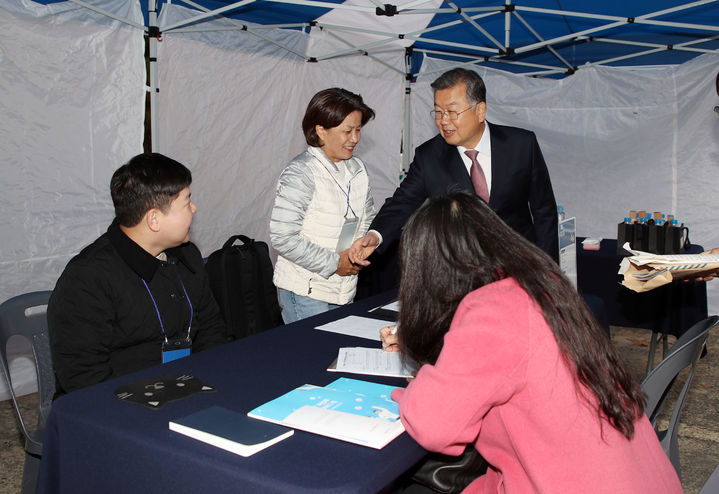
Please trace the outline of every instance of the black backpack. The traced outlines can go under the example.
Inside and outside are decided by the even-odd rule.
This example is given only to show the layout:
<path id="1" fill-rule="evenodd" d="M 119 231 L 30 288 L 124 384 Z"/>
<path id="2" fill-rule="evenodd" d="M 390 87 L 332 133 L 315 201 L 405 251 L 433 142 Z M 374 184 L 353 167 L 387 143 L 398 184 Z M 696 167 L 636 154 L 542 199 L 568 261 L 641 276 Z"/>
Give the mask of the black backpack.
<path id="1" fill-rule="evenodd" d="M 225 242 L 222 248 L 212 253 L 205 264 L 213 294 L 219 306 L 227 326 L 229 340 L 242 338 L 283 324 L 275 286 L 272 281 L 273 269 L 267 244 L 261 241 L 256 241 L 243 235 L 234 235 Z M 236 240 L 240 240 L 243 245 L 233 245 Z"/>

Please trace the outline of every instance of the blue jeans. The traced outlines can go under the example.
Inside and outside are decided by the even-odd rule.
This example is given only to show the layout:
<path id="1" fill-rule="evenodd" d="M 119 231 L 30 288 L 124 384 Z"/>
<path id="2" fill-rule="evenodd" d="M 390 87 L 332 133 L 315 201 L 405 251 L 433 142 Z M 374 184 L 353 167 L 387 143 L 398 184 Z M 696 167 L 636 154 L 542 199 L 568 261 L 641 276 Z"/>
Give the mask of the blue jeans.
<path id="1" fill-rule="evenodd" d="M 282 311 L 282 316 L 285 323 L 286 324 L 340 307 L 339 305 L 332 304 L 310 298 L 306 296 L 301 296 L 291 291 L 279 288 L 278 291 L 279 301 Z"/>

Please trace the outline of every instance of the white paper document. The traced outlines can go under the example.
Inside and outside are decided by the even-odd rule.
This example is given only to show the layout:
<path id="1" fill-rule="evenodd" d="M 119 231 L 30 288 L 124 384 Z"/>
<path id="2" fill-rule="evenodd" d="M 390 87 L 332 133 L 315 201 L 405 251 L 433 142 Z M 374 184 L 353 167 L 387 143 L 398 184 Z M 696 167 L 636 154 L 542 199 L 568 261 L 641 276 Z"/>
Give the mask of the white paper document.
<path id="1" fill-rule="evenodd" d="M 399 300 L 394 301 L 386 304 L 375 308 L 368 311 L 370 314 L 382 317 L 387 317 L 397 319 L 400 307 Z"/>
<path id="2" fill-rule="evenodd" d="M 403 360 L 399 352 L 387 352 L 379 348 L 349 347 L 339 349 L 338 359 L 326 370 L 331 371 L 372 375 L 394 377 L 413 377 L 413 373 L 418 369 L 418 365 L 412 361 L 407 359 Z"/>
<path id="3" fill-rule="evenodd" d="M 397 312 L 399 312 L 400 307 L 399 302 L 397 299 L 396 301 L 392 302 L 381 307 L 382 309 L 389 310 Z"/>
<path id="4" fill-rule="evenodd" d="M 381 341 L 380 334 L 380 329 L 395 324 L 389 321 L 352 315 L 314 328 L 316 329 L 337 333 L 369 339 L 377 341 Z"/>
<path id="5" fill-rule="evenodd" d="M 355 415 L 340 411 L 309 406 L 303 406 L 287 417 L 284 422 L 290 427 L 373 448 L 380 449 L 404 432 L 403 424 L 398 420 L 393 422 Z"/>

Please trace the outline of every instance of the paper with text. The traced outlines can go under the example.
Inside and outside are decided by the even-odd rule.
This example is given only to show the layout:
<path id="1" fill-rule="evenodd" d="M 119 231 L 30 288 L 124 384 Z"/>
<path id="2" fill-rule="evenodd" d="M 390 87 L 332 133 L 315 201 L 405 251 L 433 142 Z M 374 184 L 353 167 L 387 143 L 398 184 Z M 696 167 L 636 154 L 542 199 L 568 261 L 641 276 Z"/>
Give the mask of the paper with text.
<path id="1" fill-rule="evenodd" d="M 387 352 L 382 349 L 376 348 L 354 347 L 339 348 L 338 358 L 335 363 L 326 370 L 331 371 L 393 377 L 413 377 L 413 374 L 418 368 L 417 364 L 407 359 L 403 360 L 400 352 Z"/>

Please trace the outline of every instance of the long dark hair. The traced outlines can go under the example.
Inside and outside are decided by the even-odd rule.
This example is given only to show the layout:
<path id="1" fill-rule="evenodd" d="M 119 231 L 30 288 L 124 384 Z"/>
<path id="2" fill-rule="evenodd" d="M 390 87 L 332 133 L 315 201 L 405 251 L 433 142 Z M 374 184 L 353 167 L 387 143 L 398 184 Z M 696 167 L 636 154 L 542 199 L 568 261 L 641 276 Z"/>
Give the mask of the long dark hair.
<path id="1" fill-rule="evenodd" d="M 576 376 L 576 381 L 587 387 L 596 396 L 599 408 L 596 412 L 626 437 L 631 438 L 634 433 L 634 421 L 643 413 L 645 398 L 638 383 L 632 378 L 608 337 L 577 292 L 554 261 L 545 253 L 508 227 L 481 199 L 471 194 L 460 192 L 433 200 L 415 213 L 404 228 L 400 245 L 401 279 L 400 290 L 399 341 L 403 353 L 421 363 L 435 363 L 442 349 L 443 341 L 459 303 L 469 292 L 503 278 L 512 277 L 538 305 L 558 344 L 561 354 Z"/>

